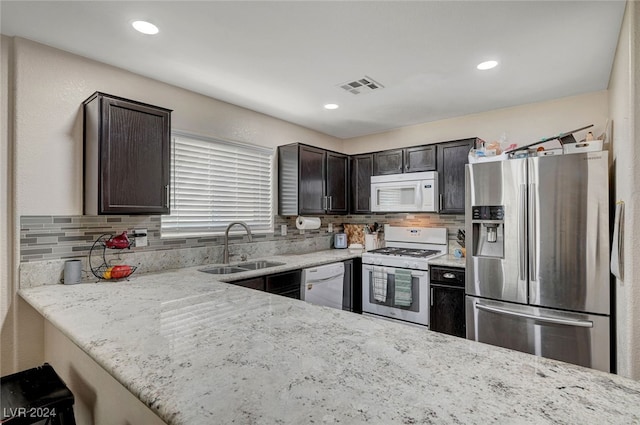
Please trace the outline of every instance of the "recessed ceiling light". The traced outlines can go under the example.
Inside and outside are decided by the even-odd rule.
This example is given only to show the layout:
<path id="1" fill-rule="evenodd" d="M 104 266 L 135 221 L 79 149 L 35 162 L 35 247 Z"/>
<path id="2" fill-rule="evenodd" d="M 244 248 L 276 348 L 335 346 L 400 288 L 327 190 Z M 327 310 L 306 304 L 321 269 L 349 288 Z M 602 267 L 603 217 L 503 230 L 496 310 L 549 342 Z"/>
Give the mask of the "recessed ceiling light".
<path id="1" fill-rule="evenodd" d="M 487 61 L 480 63 L 481 64 L 477 65 L 477 69 L 482 70 L 486 70 L 491 69 L 497 66 L 499 62 L 492 60 L 489 61 Z"/>
<path id="2" fill-rule="evenodd" d="M 330 110 L 338 109 L 339 107 L 339 105 L 333 103 L 329 103 L 324 105 L 324 108 Z"/>
<path id="3" fill-rule="evenodd" d="M 134 21 L 133 23 L 132 21 L 132 26 L 138 31 L 144 34 L 150 35 L 154 35 L 158 33 L 159 31 L 158 27 L 151 23 L 146 21 Z"/>

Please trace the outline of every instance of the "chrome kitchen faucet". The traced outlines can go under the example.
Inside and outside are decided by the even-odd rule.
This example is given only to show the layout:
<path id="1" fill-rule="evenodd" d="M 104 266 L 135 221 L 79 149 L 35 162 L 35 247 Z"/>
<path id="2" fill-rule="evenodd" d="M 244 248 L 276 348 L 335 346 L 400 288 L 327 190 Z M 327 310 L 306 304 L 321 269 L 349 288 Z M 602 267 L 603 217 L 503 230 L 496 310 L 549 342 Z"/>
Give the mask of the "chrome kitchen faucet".
<path id="1" fill-rule="evenodd" d="M 252 242 L 252 235 L 251 231 L 249 227 L 246 223 L 238 221 L 239 222 L 233 222 L 228 225 L 225 232 L 224 248 L 223 255 L 223 260 L 224 264 L 229 264 L 229 251 L 228 244 L 229 230 L 235 225 L 239 225 L 244 227 L 247 233 L 249 241 Z"/>

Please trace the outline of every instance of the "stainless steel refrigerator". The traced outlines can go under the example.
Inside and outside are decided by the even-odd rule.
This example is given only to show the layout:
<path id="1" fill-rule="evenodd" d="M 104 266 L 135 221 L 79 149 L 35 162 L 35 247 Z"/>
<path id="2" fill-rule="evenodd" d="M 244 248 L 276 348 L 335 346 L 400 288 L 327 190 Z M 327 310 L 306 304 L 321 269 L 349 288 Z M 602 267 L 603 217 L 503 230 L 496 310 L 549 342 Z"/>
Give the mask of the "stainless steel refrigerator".
<path id="1" fill-rule="evenodd" d="M 611 355 L 610 340 L 609 203 L 608 164 L 607 152 L 586 153 L 517 159 L 494 162 L 467 164 L 466 169 L 466 320 L 467 338 L 520 351 L 610 372 Z"/>

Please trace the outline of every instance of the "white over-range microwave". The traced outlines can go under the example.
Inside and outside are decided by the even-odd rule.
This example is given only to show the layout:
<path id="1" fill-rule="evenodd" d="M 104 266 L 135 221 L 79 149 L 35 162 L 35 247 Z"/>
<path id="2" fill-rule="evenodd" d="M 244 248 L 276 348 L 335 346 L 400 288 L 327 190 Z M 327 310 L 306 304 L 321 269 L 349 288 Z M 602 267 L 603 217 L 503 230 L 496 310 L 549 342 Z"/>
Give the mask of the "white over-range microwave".
<path id="1" fill-rule="evenodd" d="M 428 172 L 423 172 L 399 174 L 376 176 L 371 176 L 371 210 L 374 212 L 438 212 L 438 174 L 434 171 Z"/>

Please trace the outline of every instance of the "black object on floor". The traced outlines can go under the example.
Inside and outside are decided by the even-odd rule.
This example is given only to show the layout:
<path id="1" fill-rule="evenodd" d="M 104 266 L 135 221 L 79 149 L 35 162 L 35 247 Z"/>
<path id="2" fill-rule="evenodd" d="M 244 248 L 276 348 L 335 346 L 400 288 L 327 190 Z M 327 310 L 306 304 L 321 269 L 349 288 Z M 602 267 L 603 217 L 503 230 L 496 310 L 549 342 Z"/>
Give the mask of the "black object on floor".
<path id="1" fill-rule="evenodd" d="M 63 425 L 75 425 L 75 419 L 73 411 L 74 396 L 50 365 L 46 362 L 44 365 L 9 375 L 0 378 L 0 386 L 1 390 L 0 399 L 1 410 L 0 415 L 0 423 L 4 425 L 23 425 L 40 424 Z"/>

